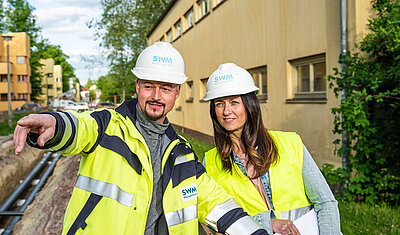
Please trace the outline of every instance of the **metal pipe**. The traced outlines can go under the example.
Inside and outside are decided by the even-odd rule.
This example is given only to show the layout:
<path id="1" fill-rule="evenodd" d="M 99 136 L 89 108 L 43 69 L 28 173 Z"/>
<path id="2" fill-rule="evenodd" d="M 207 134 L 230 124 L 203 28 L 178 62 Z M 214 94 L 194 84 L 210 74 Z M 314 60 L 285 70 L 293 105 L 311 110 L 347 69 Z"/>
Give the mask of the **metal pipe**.
<path id="1" fill-rule="evenodd" d="M 341 0 L 340 3 L 340 13 L 341 41 L 341 55 L 345 55 L 347 52 L 347 0 Z M 342 149 L 347 149 L 348 145 L 348 133 L 344 130 L 342 130 Z M 347 151 L 342 151 L 341 155 L 342 159 L 342 168 L 347 168 L 347 162 L 348 160 Z M 346 96 L 346 92 L 345 87 L 344 88 L 341 92 L 341 98 L 342 102 L 344 100 Z M 342 64 L 340 66 L 341 73 L 343 73 L 345 66 L 346 65 Z M 342 113 L 341 117 L 343 122 L 346 118 L 343 113 Z"/>
<path id="2" fill-rule="evenodd" d="M 57 162 L 61 156 L 62 155 L 58 153 L 56 157 L 53 160 L 51 164 L 46 170 L 39 182 L 35 187 L 28 197 L 26 201 L 23 205 L 20 210 L 20 212 L 24 212 L 29 205 L 33 200 L 36 194 L 42 187 L 45 183 L 47 179 L 50 175 L 55 167 Z M 22 216 L 17 216 L 13 218 L 13 220 L 8 224 L 7 229 L 3 231 L 2 235 L 7 235 L 11 234 L 14 227 L 16 223 L 20 220 Z"/>
<path id="3" fill-rule="evenodd" d="M 0 211 L 4 211 L 10 208 L 12 205 L 18 198 L 25 189 L 27 187 L 28 187 L 31 182 L 36 175 L 41 171 L 48 159 L 51 155 L 51 152 L 47 152 L 42 159 L 36 166 L 28 175 L 24 180 L 17 188 L 4 202 L 0 207 Z"/>
<path id="4" fill-rule="evenodd" d="M 25 212 L 17 211 L 1 211 L 0 214 L 2 216 L 22 216 L 24 213 Z"/>

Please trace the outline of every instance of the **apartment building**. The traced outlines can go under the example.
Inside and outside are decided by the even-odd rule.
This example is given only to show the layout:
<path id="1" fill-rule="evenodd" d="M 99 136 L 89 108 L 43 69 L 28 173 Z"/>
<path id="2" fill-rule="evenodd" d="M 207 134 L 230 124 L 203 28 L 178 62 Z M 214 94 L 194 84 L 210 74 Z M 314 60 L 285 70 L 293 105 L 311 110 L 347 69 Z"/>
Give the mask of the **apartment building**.
<path id="1" fill-rule="evenodd" d="M 8 72 L 7 67 L 7 44 L 9 49 L 9 54 L 11 82 L 11 108 L 14 109 L 22 106 L 22 105 L 31 101 L 31 86 L 30 79 L 31 69 L 29 64 L 30 56 L 30 40 L 28 35 L 23 32 L 18 33 L 1 33 L 0 36 L 0 112 L 8 110 L 8 100 L 7 96 L 8 92 L 8 81 L 7 76 Z"/>
<path id="2" fill-rule="evenodd" d="M 42 79 L 42 94 L 40 97 L 40 103 L 42 107 L 48 106 L 46 105 L 51 102 L 56 98 L 62 93 L 62 68 L 60 65 L 56 65 L 54 64 L 54 60 L 53 58 L 50 58 L 46 59 L 41 59 L 40 62 L 43 65 L 41 69 Z"/>
<path id="3" fill-rule="evenodd" d="M 306 0 L 300 1 L 280 0 L 173 0 L 147 35 L 149 46 L 157 41 L 171 42 L 181 53 L 185 61 L 186 72 L 188 79 L 181 89 L 181 94 L 175 105 L 175 109 L 169 115 L 169 121 L 178 126 L 208 136 L 213 134 L 212 124 L 209 115 L 209 103 L 203 101 L 208 77 L 222 63 L 233 62 L 246 69 L 251 73 L 256 84 L 260 89 L 258 94 L 265 124 L 268 129 L 297 132 L 319 166 L 326 162 L 339 166 L 341 159 L 334 155 L 334 146 L 332 142 L 341 136 L 332 134 L 334 117 L 330 109 L 338 106 L 340 102 L 329 87 L 327 76 L 333 73 L 333 68 L 340 67 L 338 60 L 341 50 L 340 29 L 340 0 Z M 366 1 L 347 1 L 347 41 L 349 49 L 353 49 L 354 43 L 359 41 L 366 32 L 367 19 L 371 16 L 370 3 Z"/>

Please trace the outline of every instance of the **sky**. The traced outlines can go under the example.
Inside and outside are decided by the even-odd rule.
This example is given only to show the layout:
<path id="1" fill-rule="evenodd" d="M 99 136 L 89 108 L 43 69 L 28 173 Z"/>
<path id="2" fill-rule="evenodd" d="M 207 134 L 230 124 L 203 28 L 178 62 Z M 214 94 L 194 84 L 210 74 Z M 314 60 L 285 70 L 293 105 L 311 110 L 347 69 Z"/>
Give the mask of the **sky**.
<path id="1" fill-rule="evenodd" d="M 106 74 L 108 70 L 105 64 L 100 62 L 86 62 L 82 58 L 90 58 L 94 56 L 100 59 L 100 49 L 98 46 L 98 41 L 95 41 L 95 30 L 87 28 L 87 22 L 94 18 L 99 18 L 101 14 L 100 0 L 27 0 L 35 9 L 33 13 L 36 15 L 37 25 L 41 27 L 42 36 L 48 39 L 51 44 L 60 45 L 64 53 L 70 57 L 67 61 L 75 68 L 75 74 L 79 79 L 82 85 L 86 84 L 89 78 L 95 80 L 102 75 Z"/>

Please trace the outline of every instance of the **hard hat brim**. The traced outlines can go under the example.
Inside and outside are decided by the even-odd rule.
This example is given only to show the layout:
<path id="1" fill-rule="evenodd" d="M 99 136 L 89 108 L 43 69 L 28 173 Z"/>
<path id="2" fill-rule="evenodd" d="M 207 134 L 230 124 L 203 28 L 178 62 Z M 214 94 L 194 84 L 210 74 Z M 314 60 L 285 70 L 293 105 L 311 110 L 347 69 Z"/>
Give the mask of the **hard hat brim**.
<path id="1" fill-rule="evenodd" d="M 172 72 L 170 71 L 162 71 L 162 72 L 149 69 L 141 68 L 133 68 L 131 71 L 134 75 L 140 79 L 164 82 L 176 84 L 181 84 L 185 82 L 187 80 L 187 76 L 185 74 Z"/>
<path id="2" fill-rule="evenodd" d="M 207 92 L 204 98 L 202 99 L 205 101 L 209 101 L 218 98 L 230 96 L 237 95 L 241 95 L 246 94 L 252 92 L 258 91 L 260 89 L 255 86 L 252 87 L 248 89 L 239 89 L 241 90 L 235 89 L 225 90 L 222 96 L 221 93 L 221 92 L 217 90 L 215 90 L 212 92 Z"/>

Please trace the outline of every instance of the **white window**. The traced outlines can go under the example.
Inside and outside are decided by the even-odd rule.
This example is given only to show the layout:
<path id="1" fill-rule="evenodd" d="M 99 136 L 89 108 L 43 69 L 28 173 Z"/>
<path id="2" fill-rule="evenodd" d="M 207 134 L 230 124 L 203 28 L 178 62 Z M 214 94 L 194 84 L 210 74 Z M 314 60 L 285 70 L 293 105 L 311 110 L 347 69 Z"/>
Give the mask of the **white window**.
<path id="1" fill-rule="evenodd" d="M 172 30 L 171 29 L 167 32 L 168 42 L 172 42 Z"/>
<path id="2" fill-rule="evenodd" d="M 26 62 L 26 57 L 24 56 L 17 56 L 17 64 L 25 64 Z"/>
<path id="3" fill-rule="evenodd" d="M 210 10 L 210 0 L 200 0 L 197 2 L 198 8 L 198 19 L 200 19 L 207 14 Z"/>
<path id="4" fill-rule="evenodd" d="M 186 98 L 187 96 L 186 102 L 193 102 L 193 81 L 188 81 L 186 84 Z"/>
<path id="5" fill-rule="evenodd" d="M 312 98 L 321 99 L 326 99 L 327 82 L 326 81 L 326 65 L 325 54 L 321 55 L 318 55 L 291 61 L 292 68 L 293 70 L 292 77 L 294 94 L 294 98 L 299 99 L 308 99 Z"/>
<path id="6" fill-rule="evenodd" d="M 181 36 L 181 20 L 178 20 L 177 23 L 176 22 L 174 26 L 175 30 L 175 38 L 179 38 L 177 37 Z"/>
<path id="7" fill-rule="evenodd" d="M 193 26 L 193 8 L 191 8 L 185 15 L 185 30 L 187 30 Z"/>
<path id="8" fill-rule="evenodd" d="M 267 66 L 262 66 L 260 67 L 259 67 L 247 70 L 249 71 L 249 72 L 252 76 L 255 84 L 259 89 L 257 95 L 260 100 L 266 100 L 267 98 L 268 91 L 267 86 Z"/>
<path id="9" fill-rule="evenodd" d="M 200 80 L 201 81 L 200 100 L 203 100 L 204 96 L 205 97 L 207 89 L 207 84 L 208 78 L 205 78 Z"/>
<path id="10" fill-rule="evenodd" d="M 26 82 L 26 75 L 19 75 L 17 76 L 18 78 L 18 82 Z"/>

